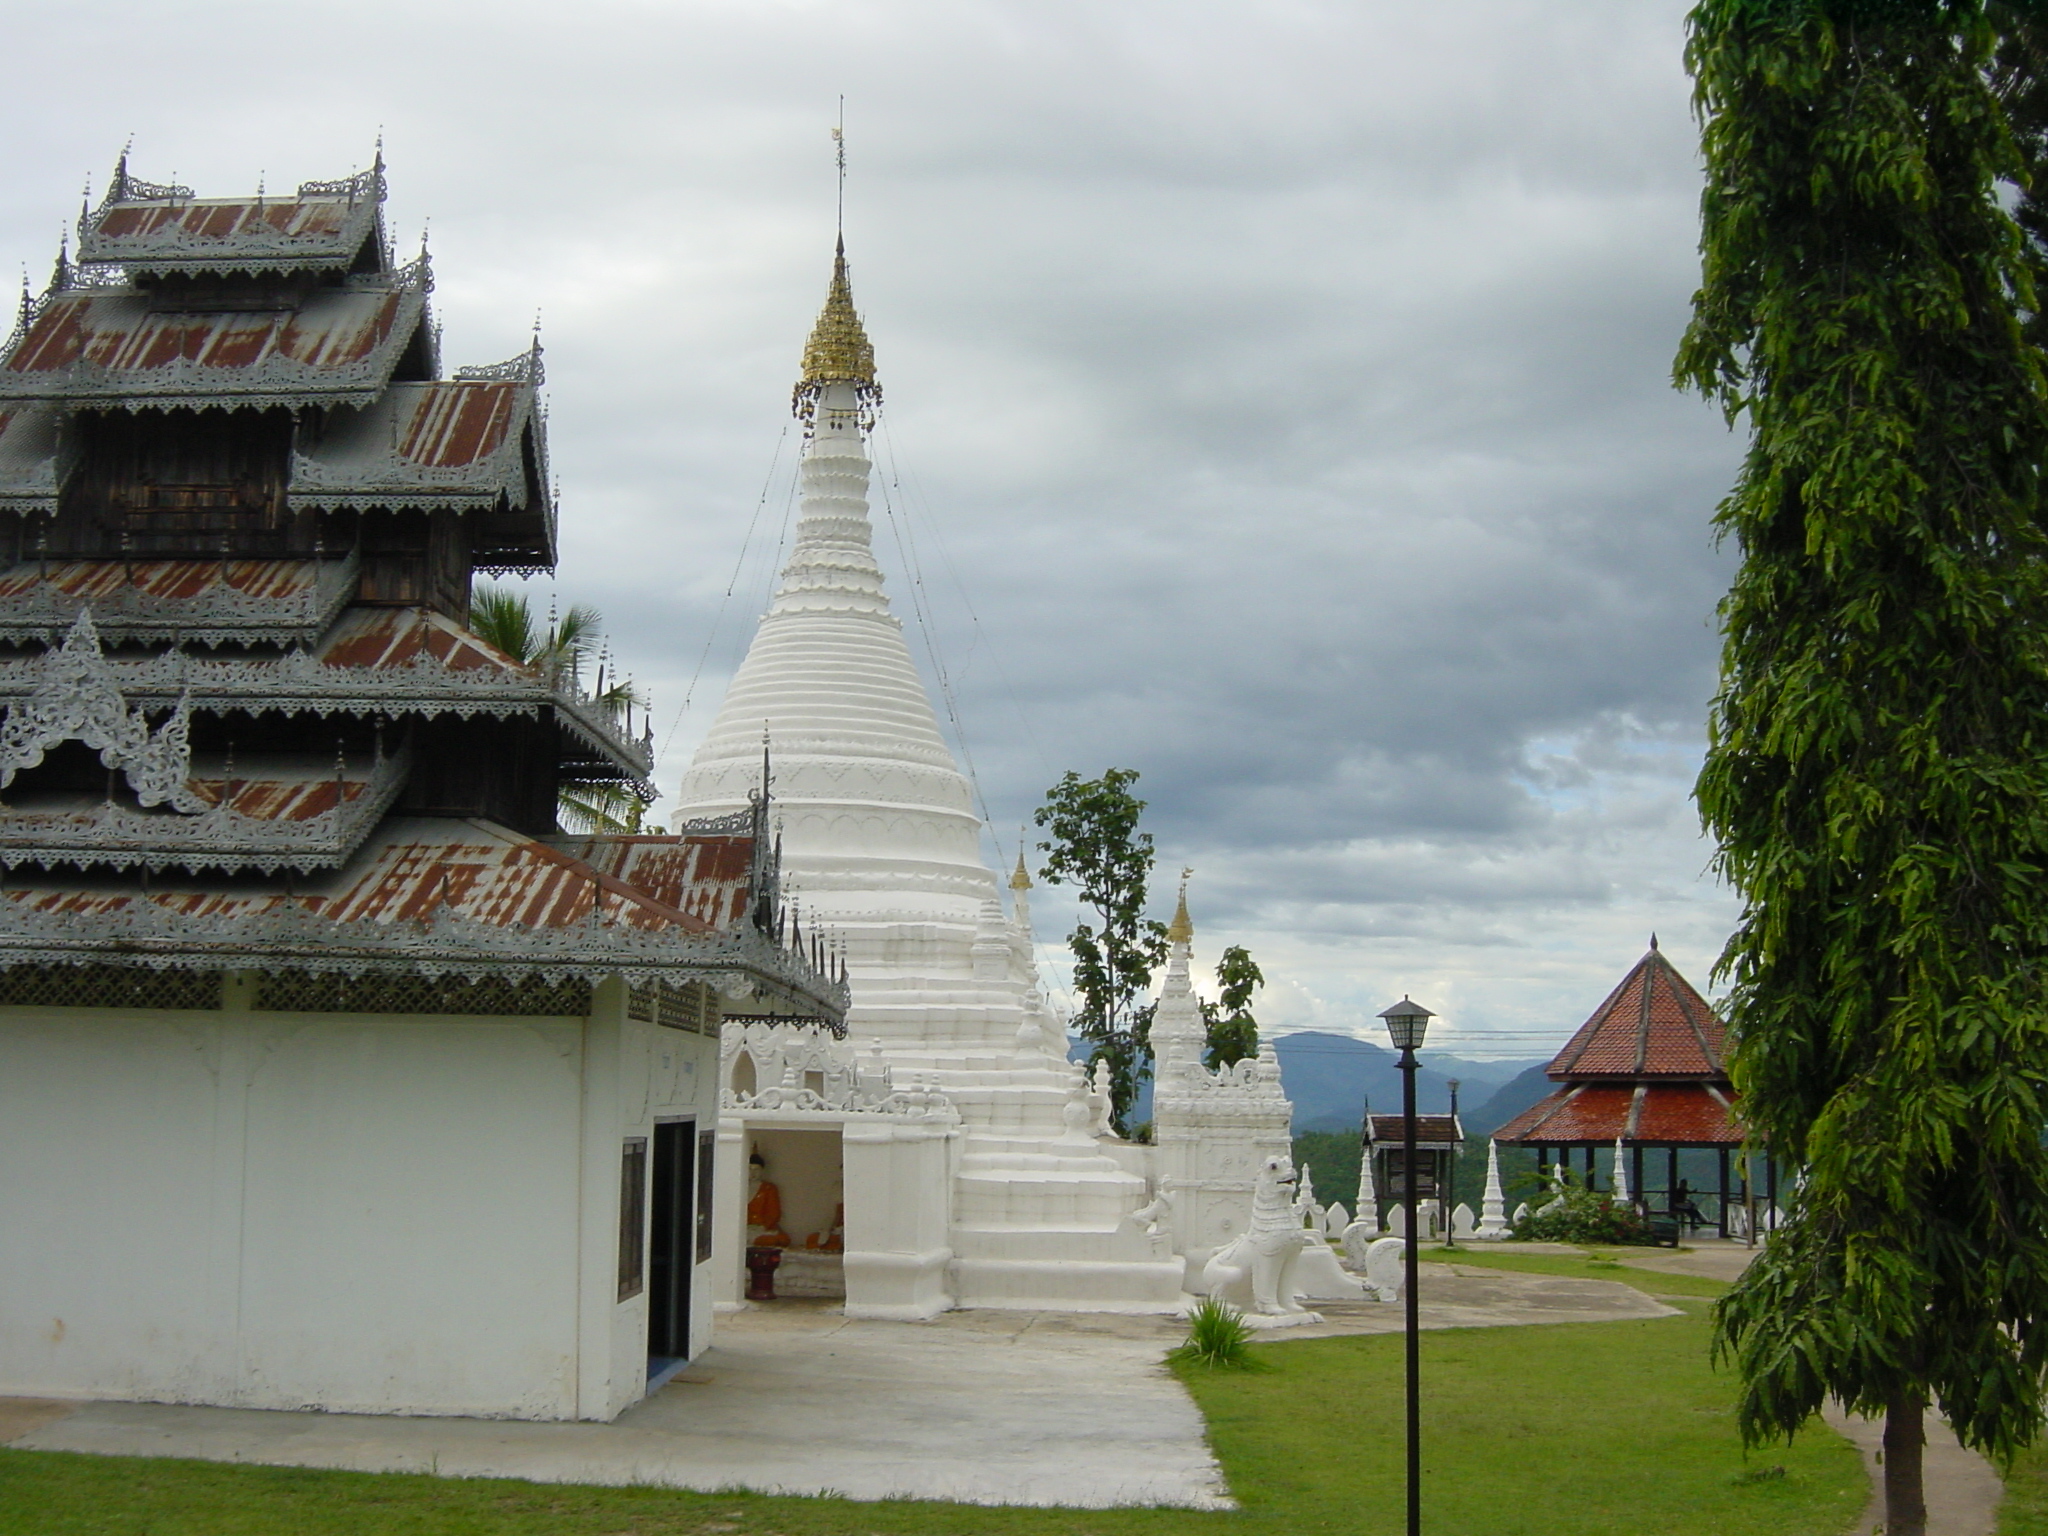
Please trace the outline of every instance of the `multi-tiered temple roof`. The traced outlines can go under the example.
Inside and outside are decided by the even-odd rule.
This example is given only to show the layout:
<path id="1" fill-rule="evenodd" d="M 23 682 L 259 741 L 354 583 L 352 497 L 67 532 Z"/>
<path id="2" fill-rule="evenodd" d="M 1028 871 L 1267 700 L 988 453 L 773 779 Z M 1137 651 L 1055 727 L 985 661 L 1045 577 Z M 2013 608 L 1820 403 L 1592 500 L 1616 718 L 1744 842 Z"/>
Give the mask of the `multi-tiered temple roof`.
<path id="1" fill-rule="evenodd" d="M 0 1002 L 58 985 L 30 970 L 64 963 L 216 971 L 284 969 L 357 987 L 376 974 L 450 977 L 503 989 L 583 987 L 609 974 L 650 986 L 694 978 L 753 993 L 760 1009 L 839 1018 L 844 986 L 783 945 L 763 806 L 668 837 L 565 839 L 554 814 L 563 782 L 608 784 L 651 799 L 652 740 L 626 707 L 584 689 L 573 667 L 512 657 L 467 627 L 474 573 L 551 571 L 556 550 L 537 340 L 506 363 L 440 375 L 427 253 L 401 264 L 386 237 L 384 166 L 277 197 L 208 199 L 131 177 L 124 156 L 104 199 L 80 218 L 78 244 L 0 350 L 0 860 Z"/>

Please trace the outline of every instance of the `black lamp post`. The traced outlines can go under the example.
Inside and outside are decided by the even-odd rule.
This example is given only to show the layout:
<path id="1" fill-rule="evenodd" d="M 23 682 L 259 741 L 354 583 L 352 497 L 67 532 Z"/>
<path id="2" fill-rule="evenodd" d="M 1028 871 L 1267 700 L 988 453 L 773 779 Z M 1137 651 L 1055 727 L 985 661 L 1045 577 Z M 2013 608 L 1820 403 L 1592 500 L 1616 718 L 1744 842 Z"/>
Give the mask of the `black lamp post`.
<path id="1" fill-rule="evenodd" d="M 1456 1163 L 1459 1147 L 1457 1136 L 1460 1080 L 1452 1077 L 1448 1082 L 1453 1133 L 1446 1155 L 1444 1170 L 1443 1187 L 1438 1190 L 1439 1211 L 1444 1223 L 1445 1247 L 1455 1248 L 1455 1227 L 1450 1204 L 1456 1197 Z"/>
<path id="2" fill-rule="evenodd" d="M 1406 1368 L 1407 1536 L 1420 1536 L 1419 1357 L 1417 1177 L 1416 1051 L 1422 1046 L 1432 1011 L 1406 998 L 1380 1015 L 1398 1052 L 1404 1087 L 1404 1132 L 1403 1189 L 1404 1225 Z"/>

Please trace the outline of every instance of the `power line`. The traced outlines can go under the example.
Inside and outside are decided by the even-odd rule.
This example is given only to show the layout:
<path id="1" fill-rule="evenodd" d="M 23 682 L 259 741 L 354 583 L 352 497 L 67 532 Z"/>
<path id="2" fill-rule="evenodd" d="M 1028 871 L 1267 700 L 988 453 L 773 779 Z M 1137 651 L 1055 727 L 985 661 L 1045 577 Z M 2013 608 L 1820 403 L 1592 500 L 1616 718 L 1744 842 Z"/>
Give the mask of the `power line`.
<path id="1" fill-rule="evenodd" d="M 770 494 L 790 426 L 785 422 L 777 440 L 763 487 L 743 538 L 742 546 L 700 656 L 674 720 L 663 740 L 661 752 L 665 755 L 691 704 L 695 690 L 718 637 L 728 608 L 745 565 L 757 526 Z"/>
<path id="2" fill-rule="evenodd" d="M 884 477 L 881 484 L 884 508 L 897 549 L 909 577 L 912 606 L 949 722 L 952 726 L 970 785 L 1001 863 L 1002 847 L 960 716 L 949 670 L 941 656 L 935 620 L 932 613 L 914 533 L 909 524 L 908 507 L 900 519 L 890 492 L 891 477 Z"/>

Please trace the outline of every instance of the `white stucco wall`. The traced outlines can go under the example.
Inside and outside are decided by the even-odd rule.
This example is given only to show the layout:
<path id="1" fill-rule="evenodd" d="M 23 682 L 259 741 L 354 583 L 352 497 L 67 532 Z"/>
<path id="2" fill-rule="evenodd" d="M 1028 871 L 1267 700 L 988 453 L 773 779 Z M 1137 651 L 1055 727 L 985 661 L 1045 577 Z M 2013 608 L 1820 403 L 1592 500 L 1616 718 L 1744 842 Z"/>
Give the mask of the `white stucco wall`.
<path id="1" fill-rule="evenodd" d="M 644 1390 L 645 1305 L 616 1302 L 620 1141 L 649 1131 L 654 1113 L 709 1112 L 715 1040 L 623 1021 L 617 983 L 604 985 L 589 1020 L 0 1008 L 0 1393 L 201 1402 L 261 1407 L 608 1419 Z M 695 1307 L 708 1340 L 709 1286 L 696 1285 Z"/>

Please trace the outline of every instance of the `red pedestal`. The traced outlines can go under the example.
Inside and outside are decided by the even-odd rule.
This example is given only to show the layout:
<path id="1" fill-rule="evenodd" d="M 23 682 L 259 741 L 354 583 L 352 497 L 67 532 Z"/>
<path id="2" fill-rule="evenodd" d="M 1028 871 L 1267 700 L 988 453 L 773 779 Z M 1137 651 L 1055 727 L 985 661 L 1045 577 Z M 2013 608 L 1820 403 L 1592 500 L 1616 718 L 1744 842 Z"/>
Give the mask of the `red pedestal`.
<path id="1" fill-rule="evenodd" d="M 775 1300 L 774 1275 L 782 1260 L 782 1251 L 779 1247 L 750 1245 L 746 1250 L 746 1261 L 749 1277 L 746 1299 L 750 1301 Z"/>

